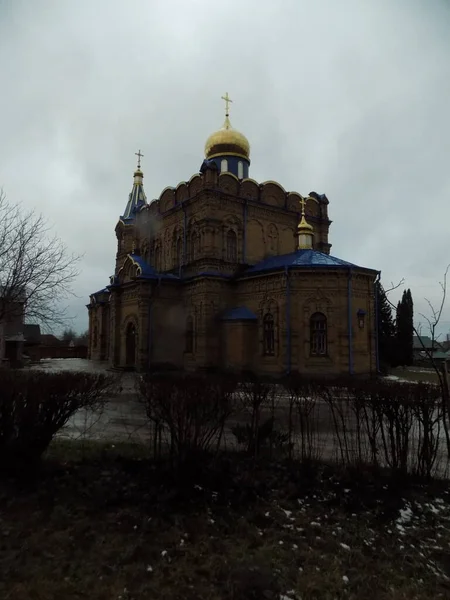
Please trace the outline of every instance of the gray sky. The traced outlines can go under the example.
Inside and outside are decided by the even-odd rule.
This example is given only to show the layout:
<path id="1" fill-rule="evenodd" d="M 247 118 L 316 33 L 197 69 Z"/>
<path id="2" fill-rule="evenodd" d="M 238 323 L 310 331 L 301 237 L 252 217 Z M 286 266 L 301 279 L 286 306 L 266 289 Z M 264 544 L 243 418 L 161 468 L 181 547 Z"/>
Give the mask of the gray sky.
<path id="1" fill-rule="evenodd" d="M 423 298 L 439 303 L 439 283 L 450 260 L 449 236 L 450 196 L 450 9 L 447 0 L 314 0 L 228 0 L 222 3 L 205 0 L 0 0 L 0 65 L 3 89 L 0 102 L 0 182 L 10 201 L 23 203 L 47 216 L 70 249 L 84 256 L 71 310 L 77 330 L 86 329 L 88 294 L 106 285 L 114 267 L 115 243 L 114 226 L 124 209 L 131 186 L 136 150 L 142 149 L 147 198 L 157 198 L 164 187 L 189 179 L 201 166 L 205 138 L 223 123 L 223 102 L 219 97 L 227 90 L 233 100 L 231 121 L 251 142 L 251 176 L 258 181 L 277 180 L 289 191 L 326 193 L 330 200 L 332 254 L 360 265 L 380 269 L 385 286 L 404 278 L 415 300 L 416 321 L 424 321 L 417 313 L 429 311 Z M 450 332 L 450 298 L 442 320 L 442 332 Z"/>

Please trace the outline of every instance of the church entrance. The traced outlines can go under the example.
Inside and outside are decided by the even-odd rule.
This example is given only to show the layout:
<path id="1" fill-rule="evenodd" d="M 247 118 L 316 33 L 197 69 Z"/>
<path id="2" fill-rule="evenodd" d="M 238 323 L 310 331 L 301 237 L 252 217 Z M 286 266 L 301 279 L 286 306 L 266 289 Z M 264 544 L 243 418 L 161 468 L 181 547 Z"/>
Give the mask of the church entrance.
<path id="1" fill-rule="evenodd" d="M 136 345 L 137 335 L 136 328 L 134 323 L 128 323 L 126 330 L 126 338 L 125 342 L 126 350 L 126 368 L 134 368 L 136 365 Z"/>

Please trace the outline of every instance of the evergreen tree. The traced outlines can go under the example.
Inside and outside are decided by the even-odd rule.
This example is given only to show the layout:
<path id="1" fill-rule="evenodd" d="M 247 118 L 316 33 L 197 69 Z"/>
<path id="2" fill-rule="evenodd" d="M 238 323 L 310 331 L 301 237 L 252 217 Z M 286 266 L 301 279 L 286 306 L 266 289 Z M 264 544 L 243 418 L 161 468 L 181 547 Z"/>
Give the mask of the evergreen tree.
<path id="1" fill-rule="evenodd" d="M 405 363 L 408 365 L 412 365 L 414 356 L 413 349 L 414 327 L 414 309 L 412 295 L 410 289 L 408 289 L 406 294 L 407 316 L 406 322 L 407 328 L 407 335 L 405 339 L 405 354 L 407 362 Z"/>
<path id="2" fill-rule="evenodd" d="M 66 328 L 63 332 L 62 336 L 61 337 L 62 341 L 68 343 L 72 341 L 76 338 L 76 334 L 74 330 L 71 328 Z"/>
<path id="3" fill-rule="evenodd" d="M 389 366 L 395 365 L 396 349 L 396 329 L 392 313 L 392 309 L 382 285 L 378 283 L 376 291 L 377 295 L 377 322 L 378 340 L 379 360 L 381 369 L 384 370 Z"/>
<path id="4" fill-rule="evenodd" d="M 413 338 L 414 334 L 413 323 L 413 302 L 410 289 L 403 291 L 402 298 L 397 307 L 396 327 L 398 348 L 398 358 L 399 364 L 408 366 L 413 364 Z"/>

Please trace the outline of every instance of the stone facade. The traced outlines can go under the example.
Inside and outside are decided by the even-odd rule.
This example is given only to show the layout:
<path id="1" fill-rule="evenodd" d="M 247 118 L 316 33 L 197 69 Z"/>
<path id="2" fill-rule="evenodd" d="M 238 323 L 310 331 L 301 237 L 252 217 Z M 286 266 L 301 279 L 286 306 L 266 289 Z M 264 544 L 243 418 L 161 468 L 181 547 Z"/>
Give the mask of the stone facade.
<path id="1" fill-rule="evenodd" d="M 164 189 L 159 198 L 148 203 L 143 188 L 143 175 L 139 163 L 124 214 L 116 226 L 117 248 L 114 273 L 109 285 L 89 297 L 89 357 L 108 361 L 113 367 L 143 370 L 169 365 L 186 370 L 219 369 L 279 376 L 293 371 L 319 375 L 352 374 L 369 375 L 377 372 L 375 301 L 374 291 L 377 271 L 363 268 L 330 256 L 328 198 L 312 191 L 306 198 L 295 192 L 286 192 L 278 183 L 270 181 L 260 184 L 248 177 L 250 146 L 245 137 L 231 127 L 227 113 L 223 128 L 209 137 L 205 149 L 206 156 L 199 173 L 176 186 Z"/>
<path id="2" fill-rule="evenodd" d="M 90 354 L 91 359 L 109 360 L 112 366 L 144 370 L 158 364 L 169 363 L 188 370 L 220 368 L 278 375 L 295 370 L 303 373 L 326 374 L 350 373 L 367 374 L 376 372 L 376 351 L 374 287 L 377 272 L 351 265 L 323 266 L 312 264 L 298 268 L 287 261 L 283 268 L 252 271 L 248 268 L 275 256 L 289 256 L 296 253 L 296 231 L 300 218 L 300 195 L 286 192 L 275 182 L 259 184 L 250 179 L 239 181 L 234 175 L 211 168 L 174 188 L 165 188 L 159 199 L 144 205 L 131 223 L 119 221 L 116 230 L 118 245 L 115 274 L 109 287 L 92 296 L 89 306 Z M 306 219 L 314 228 L 313 250 L 326 256 L 330 253 L 327 197 L 311 193 L 305 209 Z M 311 316 L 318 313 L 325 316 L 325 352 L 312 348 Z M 227 319 L 227 311 L 244 306 L 255 317 Z M 266 314 L 274 317 L 271 326 L 263 325 Z"/>

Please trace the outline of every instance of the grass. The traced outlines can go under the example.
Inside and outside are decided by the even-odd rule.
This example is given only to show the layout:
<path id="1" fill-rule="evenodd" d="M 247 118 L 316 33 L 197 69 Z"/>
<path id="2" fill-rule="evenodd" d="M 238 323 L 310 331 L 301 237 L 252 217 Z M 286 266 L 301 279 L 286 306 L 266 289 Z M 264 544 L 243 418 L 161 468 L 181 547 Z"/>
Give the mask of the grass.
<path id="1" fill-rule="evenodd" d="M 186 476 L 175 485 L 166 470 L 148 462 L 146 448 L 125 444 L 115 445 L 90 442 L 82 446 L 61 440 L 51 447 L 42 471 L 35 481 L 2 480 L 0 491 L 1 526 L 0 541 L 0 598 L 17 600 L 46 599 L 134 600 L 168 598 L 175 600 L 230 599 L 360 599 L 423 600 L 450 597 L 450 496 L 447 484 L 436 482 L 427 486 L 385 478 L 379 474 L 338 473 L 330 467 L 303 467 L 265 461 L 255 463 L 236 454 L 224 458 L 216 468 L 193 479 Z"/>
<path id="2" fill-rule="evenodd" d="M 401 379 L 413 382 L 419 381 L 431 383 L 439 383 L 438 377 L 434 369 L 410 367 L 398 367 L 391 369 L 389 374 L 400 378 Z"/>

